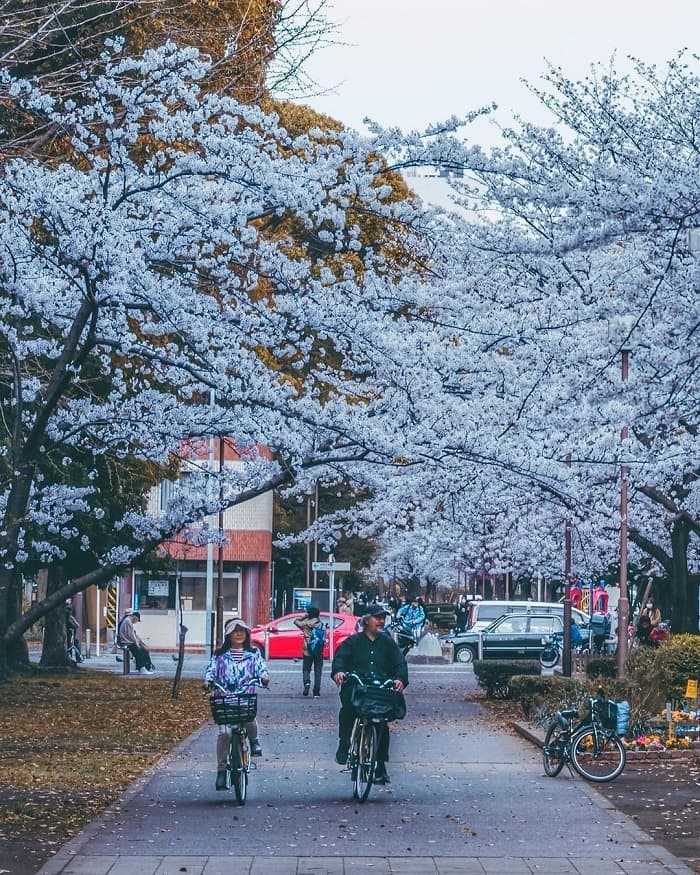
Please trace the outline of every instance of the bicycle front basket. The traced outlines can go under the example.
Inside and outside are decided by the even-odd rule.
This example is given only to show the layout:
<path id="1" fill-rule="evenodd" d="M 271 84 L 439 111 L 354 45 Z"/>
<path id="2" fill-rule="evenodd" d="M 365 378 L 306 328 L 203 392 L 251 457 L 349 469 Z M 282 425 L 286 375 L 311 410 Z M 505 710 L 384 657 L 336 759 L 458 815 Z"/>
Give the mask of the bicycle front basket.
<path id="1" fill-rule="evenodd" d="M 611 700 L 601 701 L 597 700 L 594 705 L 595 716 L 605 729 L 613 730 L 617 730 L 617 704 Z"/>
<path id="2" fill-rule="evenodd" d="M 362 688 L 355 686 L 352 691 L 351 704 L 363 716 L 379 717 L 388 721 L 404 719 L 406 712 L 406 706 L 404 696 L 395 690 L 375 687 L 368 687 Z"/>
<path id="3" fill-rule="evenodd" d="M 214 722 L 220 725 L 228 725 L 251 722 L 256 716 L 257 710 L 257 693 L 228 693 L 224 696 L 209 699 Z"/>

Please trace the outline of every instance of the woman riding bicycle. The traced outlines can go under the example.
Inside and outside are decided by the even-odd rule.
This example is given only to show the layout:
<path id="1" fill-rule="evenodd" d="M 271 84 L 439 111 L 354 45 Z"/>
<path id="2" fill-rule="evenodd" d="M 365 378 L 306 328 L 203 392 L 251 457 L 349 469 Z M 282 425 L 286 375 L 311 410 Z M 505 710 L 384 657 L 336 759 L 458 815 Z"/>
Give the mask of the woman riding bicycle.
<path id="1" fill-rule="evenodd" d="M 332 663 L 331 674 L 333 681 L 340 687 L 339 742 L 335 757 L 338 764 L 343 765 L 347 762 L 351 733 L 357 713 L 351 702 L 351 688 L 343 683 L 347 673 L 355 673 L 366 682 L 392 680 L 397 691 L 401 693 L 408 684 L 408 674 L 406 660 L 398 646 L 383 630 L 387 612 L 380 605 L 369 605 L 361 620 L 363 630 L 346 639 L 338 648 Z M 377 754 L 377 766 L 374 776 L 374 784 L 384 784 L 389 782 L 385 764 L 389 753 L 389 732 L 387 724 L 379 739 Z"/>
<path id="2" fill-rule="evenodd" d="M 204 677 L 204 685 L 207 690 L 214 683 L 231 691 L 239 693 L 255 693 L 257 678 L 266 687 L 270 681 L 267 667 L 259 652 L 251 647 L 250 638 L 250 627 L 240 618 L 233 618 L 226 622 L 224 629 L 224 640 L 221 647 L 217 649 L 207 667 Z M 220 725 L 216 745 L 217 767 L 216 790 L 226 790 L 226 774 L 228 755 L 231 742 L 231 726 Z M 256 719 L 246 724 L 252 756 L 262 756 L 262 749 L 258 739 L 258 728 Z"/>

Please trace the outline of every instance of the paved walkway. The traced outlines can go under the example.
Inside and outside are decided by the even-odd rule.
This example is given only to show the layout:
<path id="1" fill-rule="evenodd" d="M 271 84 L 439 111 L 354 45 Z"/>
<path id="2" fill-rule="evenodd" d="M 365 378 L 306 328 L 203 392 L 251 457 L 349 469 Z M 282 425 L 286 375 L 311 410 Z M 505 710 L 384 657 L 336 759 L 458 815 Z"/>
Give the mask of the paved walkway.
<path id="1" fill-rule="evenodd" d="M 301 665 L 278 661 L 272 663 L 272 693 L 260 695 L 259 712 L 264 755 L 252 775 L 248 803 L 238 808 L 229 794 L 214 791 L 214 725 L 198 731 L 131 786 L 120 801 L 64 846 L 40 871 L 39 875 L 296 875 L 390 875 L 517 875 L 535 873 L 550 875 L 654 875 L 666 872 L 687 875 L 691 870 L 657 844 L 585 782 L 565 775 L 553 780 L 543 777 L 539 753 L 533 745 L 509 733 L 498 733 L 464 694 L 475 687 L 471 666 L 412 666 L 408 718 L 392 729 L 391 785 L 374 789 L 364 806 L 352 801 L 348 777 L 332 760 L 338 697 L 326 676 L 320 700 L 300 698 Z M 187 674 L 200 677 L 204 657 L 188 658 Z M 160 674 L 175 672 L 169 656 L 157 656 Z M 107 670 L 119 670 L 112 655 L 101 657 Z M 148 683 L 150 678 L 137 676 L 128 682 Z M 93 658 L 89 667 L 101 667 Z"/>

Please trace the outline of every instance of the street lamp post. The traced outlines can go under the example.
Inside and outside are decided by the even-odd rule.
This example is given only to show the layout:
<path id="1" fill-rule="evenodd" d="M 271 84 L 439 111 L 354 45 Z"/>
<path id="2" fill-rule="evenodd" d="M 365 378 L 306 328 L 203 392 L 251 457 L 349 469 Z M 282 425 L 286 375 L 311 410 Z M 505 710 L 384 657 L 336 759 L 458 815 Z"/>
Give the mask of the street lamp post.
<path id="1" fill-rule="evenodd" d="M 223 556 L 224 520 L 223 501 L 223 479 L 225 442 L 223 437 L 219 438 L 219 502 L 218 525 L 218 538 L 219 536 L 217 563 L 217 585 L 216 608 L 216 645 L 218 649 L 223 645 L 224 631 L 224 623 L 223 619 L 224 611 L 223 578 L 224 561 Z"/>

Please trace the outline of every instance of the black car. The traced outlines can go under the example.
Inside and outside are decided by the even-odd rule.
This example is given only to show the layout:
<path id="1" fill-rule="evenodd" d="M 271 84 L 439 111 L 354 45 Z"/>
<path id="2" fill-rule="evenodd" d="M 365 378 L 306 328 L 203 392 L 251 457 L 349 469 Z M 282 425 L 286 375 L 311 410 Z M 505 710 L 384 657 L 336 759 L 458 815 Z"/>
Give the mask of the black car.
<path id="1" fill-rule="evenodd" d="M 453 643 L 455 662 L 469 663 L 479 658 L 479 638 L 482 637 L 482 659 L 538 659 L 543 646 L 542 639 L 550 634 L 563 631 L 563 615 L 529 613 L 507 614 L 496 620 L 487 627 L 478 631 L 470 630 L 454 634 L 441 636 L 441 642 Z"/>

